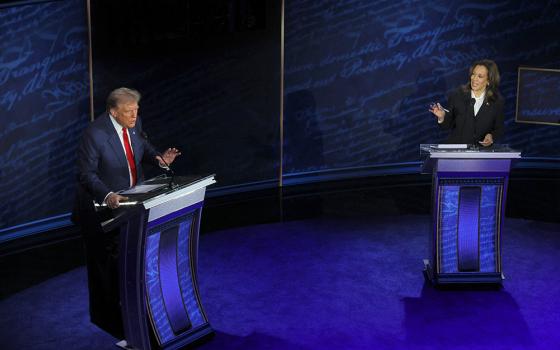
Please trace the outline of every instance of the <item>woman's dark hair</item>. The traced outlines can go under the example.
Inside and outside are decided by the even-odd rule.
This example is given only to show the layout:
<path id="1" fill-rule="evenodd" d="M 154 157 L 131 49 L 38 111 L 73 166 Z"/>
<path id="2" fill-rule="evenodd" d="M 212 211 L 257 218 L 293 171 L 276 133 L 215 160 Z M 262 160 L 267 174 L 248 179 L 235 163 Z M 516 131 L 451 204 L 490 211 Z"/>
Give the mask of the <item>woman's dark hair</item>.
<path id="1" fill-rule="evenodd" d="M 470 79 L 476 66 L 483 66 L 487 69 L 488 73 L 488 82 L 489 84 L 486 89 L 486 97 L 484 97 L 490 101 L 493 101 L 498 98 L 499 94 L 499 90 L 500 76 L 498 68 L 495 62 L 491 60 L 487 59 L 483 59 L 474 62 L 471 66 L 469 70 L 469 81 L 464 85 L 462 87 L 465 92 L 469 92 L 471 89 L 471 84 Z"/>

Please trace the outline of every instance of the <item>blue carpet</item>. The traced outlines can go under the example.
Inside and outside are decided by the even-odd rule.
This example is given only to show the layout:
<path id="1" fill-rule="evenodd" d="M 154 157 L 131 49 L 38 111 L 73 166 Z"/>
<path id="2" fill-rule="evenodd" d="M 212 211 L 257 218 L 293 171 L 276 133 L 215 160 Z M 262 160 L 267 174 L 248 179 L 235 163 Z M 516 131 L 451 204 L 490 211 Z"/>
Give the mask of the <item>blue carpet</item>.
<path id="1" fill-rule="evenodd" d="M 205 350 L 222 349 L 557 349 L 560 343 L 560 275 L 560 225 L 516 219 L 506 219 L 503 239 L 503 268 L 506 278 L 502 290 L 436 290 L 423 282 L 422 259 L 428 256 L 430 221 L 428 216 L 392 216 L 366 219 L 358 218 L 318 219 L 252 226 L 209 233 L 200 237 L 199 280 L 203 304 L 216 335 L 196 348 Z M 114 339 L 88 322 L 86 270 L 82 267 L 56 277 L 0 301 L 1 349 L 114 349 Z"/>

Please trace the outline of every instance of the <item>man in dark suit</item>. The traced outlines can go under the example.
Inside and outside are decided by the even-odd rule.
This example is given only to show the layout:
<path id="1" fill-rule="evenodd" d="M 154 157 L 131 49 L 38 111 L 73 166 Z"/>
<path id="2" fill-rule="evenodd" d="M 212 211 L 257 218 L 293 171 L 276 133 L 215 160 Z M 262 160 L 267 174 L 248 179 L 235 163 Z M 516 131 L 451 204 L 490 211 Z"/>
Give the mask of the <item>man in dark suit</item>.
<path id="1" fill-rule="evenodd" d="M 497 66 L 493 61 L 485 59 L 473 63 L 470 69 L 470 79 L 468 83 L 462 86 L 451 94 L 448 99 L 448 109 L 443 108 L 439 103 L 431 106 L 430 110 L 437 118 L 439 124 L 442 128 L 451 130 L 447 143 L 466 144 L 479 144 L 483 146 L 490 146 L 503 135 L 504 123 L 503 109 L 504 101 L 498 90 L 500 77 Z"/>
<path id="2" fill-rule="evenodd" d="M 141 122 L 138 116 L 139 103 L 141 96 L 135 89 L 120 88 L 111 92 L 107 99 L 107 111 L 92 122 L 84 133 L 78 151 L 78 190 L 77 199 L 73 214 L 74 221 L 80 224 L 85 241 L 88 270 L 88 282 L 90 299 L 90 314 L 92 322 L 117 337 L 123 336 L 119 301 L 118 280 L 118 231 L 103 233 L 94 203 L 105 204 L 112 209 L 119 207 L 120 202 L 128 199 L 117 192 L 134 186 L 143 180 L 142 162 L 163 166 L 171 164 L 180 153 L 176 148 L 169 148 L 161 156 L 142 134 Z"/>

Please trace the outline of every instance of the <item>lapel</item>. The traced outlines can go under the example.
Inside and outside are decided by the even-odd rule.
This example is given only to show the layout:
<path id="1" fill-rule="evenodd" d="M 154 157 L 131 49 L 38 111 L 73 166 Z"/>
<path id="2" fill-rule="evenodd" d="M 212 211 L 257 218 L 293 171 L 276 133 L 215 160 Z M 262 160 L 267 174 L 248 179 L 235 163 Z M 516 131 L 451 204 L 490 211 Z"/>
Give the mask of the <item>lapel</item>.
<path id="1" fill-rule="evenodd" d="M 131 129 L 128 129 L 129 136 L 132 144 L 133 154 L 134 152 L 135 163 L 137 166 L 140 162 L 141 160 L 142 146 L 141 148 L 142 139 L 137 131 L 136 127 L 135 127 Z"/>
<path id="2" fill-rule="evenodd" d="M 464 93 L 464 102 L 467 114 L 471 119 L 474 115 L 474 110 L 471 103 L 471 91 L 469 90 L 468 92 Z"/>
<path id="3" fill-rule="evenodd" d="M 120 168 L 128 169 L 128 166 L 125 153 L 121 142 L 119 136 L 114 127 L 111 120 L 110 121 L 111 116 L 107 114 L 106 122 L 104 124 L 105 129 L 108 135 L 108 139 L 107 141 L 111 147 L 114 157 L 120 164 Z"/>
<path id="4" fill-rule="evenodd" d="M 491 107 L 490 103 L 486 97 L 485 97 L 483 102 L 478 112 L 475 117 L 476 118 L 478 119 L 484 116 L 486 113 Z M 471 98 L 471 93 L 469 90 L 469 92 L 465 94 L 465 103 L 469 112 L 471 116 L 474 116 L 474 110 L 472 107 L 471 101 L 472 97 Z"/>
<path id="5" fill-rule="evenodd" d="M 490 103 L 487 99 L 486 96 L 482 104 L 477 115 L 477 119 L 479 117 L 483 117 L 490 108 Z"/>

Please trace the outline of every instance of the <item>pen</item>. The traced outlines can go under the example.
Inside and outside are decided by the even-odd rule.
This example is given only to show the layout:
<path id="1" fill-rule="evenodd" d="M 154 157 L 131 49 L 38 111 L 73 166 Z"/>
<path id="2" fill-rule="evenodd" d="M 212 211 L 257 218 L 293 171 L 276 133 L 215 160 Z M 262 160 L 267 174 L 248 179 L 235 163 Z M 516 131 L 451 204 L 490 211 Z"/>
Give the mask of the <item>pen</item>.
<path id="1" fill-rule="evenodd" d="M 443 107 L 438 103 L 432 103 L 430 106 L 430 107 L 435 108 L 437 105 L 437 107 L 442 109 L 443 110 L 448 113 L 450 112 L 449 110 Z"/>

